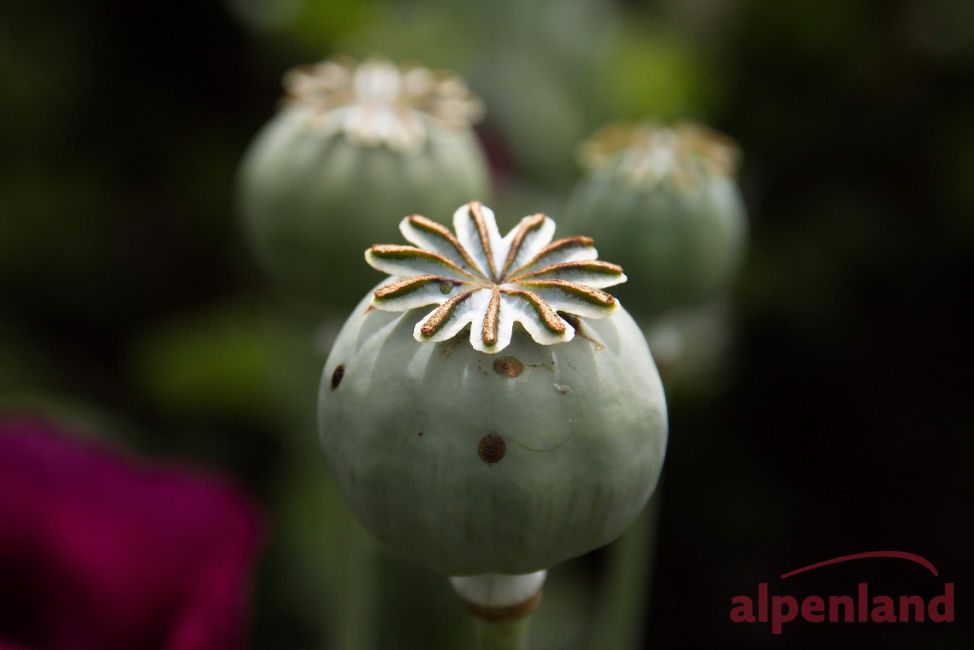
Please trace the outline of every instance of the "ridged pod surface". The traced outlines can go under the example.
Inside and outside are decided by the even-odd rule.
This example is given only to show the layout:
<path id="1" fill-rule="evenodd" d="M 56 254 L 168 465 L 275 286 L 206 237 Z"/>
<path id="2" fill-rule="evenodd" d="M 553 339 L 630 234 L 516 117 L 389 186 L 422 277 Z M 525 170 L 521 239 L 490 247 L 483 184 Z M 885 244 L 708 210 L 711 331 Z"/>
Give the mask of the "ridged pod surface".
<path id="1" fill-rule="evenodd" d="M 320 440 L 329 468 L 348 503 L 363 525 L 395 552 L 447 575 L 516 574 L 543 569 L 612 541 L 626 529 L 651 495 L 661 471 L 667 439 L 666 405 L 657 370 L 639 327 L 623 308 L 603 320 L 576 320 L 576 335 L 569 343 L 538 345 L 519 327 L 501 354 L 488 355 L 471 348 L 464 335 L 436 344 L 417 344 L 413 329 L 425 310 L 394 313 L 374 309 L 363 299 L 346 322 L 325 365 L 318 399 Z"/>

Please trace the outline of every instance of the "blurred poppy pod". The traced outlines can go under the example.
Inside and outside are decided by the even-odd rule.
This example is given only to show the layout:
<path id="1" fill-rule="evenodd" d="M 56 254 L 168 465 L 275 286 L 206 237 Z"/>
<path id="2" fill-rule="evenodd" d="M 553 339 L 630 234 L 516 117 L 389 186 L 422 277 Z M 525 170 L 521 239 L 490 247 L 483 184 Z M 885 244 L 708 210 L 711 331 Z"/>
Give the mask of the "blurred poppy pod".
<path id="1" fill-rule="evenodd" d="M 717 300 L 686 308 L 672 310 L 643 329 L 645 333 L 664 381 L 671 401 L 688 397 L 698 397 L 720 389 L 728 364 L 732 361 L 733 349 L 731 342 L 734 334 L 730 314 L 730 305 L 725 300 Z"/>
<path id="2" fill-rule="evenodd" d="M 374 59 L 357 64 L 342 58 L 293 69 L 283 78 L 286 94 L 279 112 L 256 137 L 243 162 L 240 181 L 240 206 L 252 248 L 265 270 L 287 288 L 317 302 L 334 305 L 356 300 L 369 285 L 366 274 L 360 272 L 360 251 L 377 240 L 392 227 L 404 204 L 429 213 L 444 212 L 487 191 L 488 173 L 482 149 L 471 127 L 482 116 L 482 105 L 460 78 L 450 73 Z"/>
<path id="3" fill-rule="evenodd" d="M 624 265 L 638 290 L 626 293 L 627 304 L 640 319 L 652 319 L 671 309 L 697 304 L 719 294 L 735 276 L 743 257 L 747 236 L 746 212 L 735 179 L 738 151 L 731 139 L 700 125 L 685 123 L 667 127 L 651 123 L 609 125 L 592 136 L 581 148 L 582 161 L 589 171 L 572 194 L 565 221 L 569 229 L 590 233 Z"/>
<path id="4" fill-rule="evenodd" d="M 579 236 L 553 240 L 555 221 L 542 214 L 527 215 L 505 236 L 500 235 L 491 209 L 473 201 L 454 212 L 453 230 L 422 216 L 406 217 L 399 228 L 410 245 L 374 245 L 365 254 L 370 265 L 390 275 L 353 310 L 327 359 L 319 394 L 319 432 L 328 466 L 351 508 L 365 526 L 395 552 L 449 576 L 534 573 L 613 541 L 630 525 L 653 491 L 663 464 L 667 433 L 666 407 L 659 376 L 640 328 L 606 289 L 627 280 L 620 266 L 599 260 L 591 238 Z"/>

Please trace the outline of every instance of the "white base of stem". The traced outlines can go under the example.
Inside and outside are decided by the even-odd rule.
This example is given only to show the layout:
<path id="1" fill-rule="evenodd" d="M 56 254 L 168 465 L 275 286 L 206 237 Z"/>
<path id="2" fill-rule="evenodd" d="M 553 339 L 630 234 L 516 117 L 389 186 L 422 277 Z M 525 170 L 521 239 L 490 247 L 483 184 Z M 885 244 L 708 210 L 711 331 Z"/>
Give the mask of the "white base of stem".
<path id="1" fill-rule="evenodd" d="M 534 573 L 520 575 L 488 574 L 469 576 L 451 577 L 450 582 L 456 592 L 466 601 L 484 608 L 505 608 L 517 606 L 530 600 L 542 589 L 547 573 L 545 569 Z"/>

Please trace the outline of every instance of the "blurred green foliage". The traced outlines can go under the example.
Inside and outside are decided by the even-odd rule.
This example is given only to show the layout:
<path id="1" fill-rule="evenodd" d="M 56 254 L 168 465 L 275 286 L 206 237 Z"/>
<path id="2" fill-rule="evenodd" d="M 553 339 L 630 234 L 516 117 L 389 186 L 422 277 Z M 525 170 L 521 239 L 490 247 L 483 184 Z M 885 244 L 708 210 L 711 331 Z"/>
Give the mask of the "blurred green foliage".
<path id="1" fill-rule="evenodd" d="M 282 422 L 310 423 L 311 419 L 306 408 L 296 408 L 298 404 L 313 398 L 320 370 L 320 359 L 310 348 L 311 332 L 298 321 L 281 316 L 281 308 L 229 305 L 198 315 L 183 316 L 177 320 L 155 324 L 136 343 L 131 355 L 135 383 L 157 409 L 174 418 L 210 417 L 254 422 L 270 429 Z"/>

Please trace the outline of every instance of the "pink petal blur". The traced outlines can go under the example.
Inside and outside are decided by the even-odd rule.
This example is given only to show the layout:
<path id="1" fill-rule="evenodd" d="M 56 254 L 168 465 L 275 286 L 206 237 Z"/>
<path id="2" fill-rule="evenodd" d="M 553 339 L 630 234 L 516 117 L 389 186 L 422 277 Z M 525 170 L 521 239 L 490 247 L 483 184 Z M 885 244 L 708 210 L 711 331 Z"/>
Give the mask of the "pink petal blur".
<path id="1" fill-rule="evenodd" d="M 66 435 L 48 423 L 31 420 L 0 421 L 0 648 L 70 650 L 138 648 L 176 650 L 231 649 L 243 646 L 250 569 L 258 549 L 260 534 L 259 516 L 251 502 L 225 482 L 182 468 L 148 465 L 114 451 Z"/>

